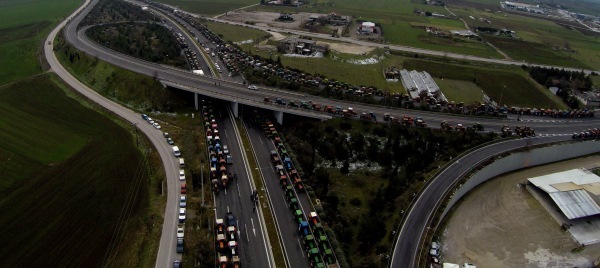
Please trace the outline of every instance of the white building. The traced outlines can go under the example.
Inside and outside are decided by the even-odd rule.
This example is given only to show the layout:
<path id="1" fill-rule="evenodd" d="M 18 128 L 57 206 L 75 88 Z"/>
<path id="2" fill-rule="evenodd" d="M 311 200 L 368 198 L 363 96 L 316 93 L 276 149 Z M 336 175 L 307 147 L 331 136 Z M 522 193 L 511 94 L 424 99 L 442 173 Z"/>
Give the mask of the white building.
<path id="1" fill-rule="evenodd" d="M 405 69 L 400 71 L 400 75 L 402 80 L 402 83 L 407 92 L 412 99 L 420 99 L 421 95 L 425 93 L 429 98 L 433 98 L 439 101 L 448 101 L 438 86 L 430 75 L 426 72 L 417 72 L 416 70 L 408 71 Z"/>
<path id="2" fill-rule="evenodd" d="M 371 22 L 363 22 L 360 27 L 359 30 L 360 33 L 365 34 L 373 34 L 375 30 L 375 23 Z"/>

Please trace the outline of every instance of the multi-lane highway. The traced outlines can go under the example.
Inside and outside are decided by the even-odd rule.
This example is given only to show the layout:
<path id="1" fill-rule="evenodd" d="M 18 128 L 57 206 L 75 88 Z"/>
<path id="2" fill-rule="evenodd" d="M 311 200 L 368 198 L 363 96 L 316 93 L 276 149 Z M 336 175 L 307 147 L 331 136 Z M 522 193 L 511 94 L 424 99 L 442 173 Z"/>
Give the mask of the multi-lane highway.
<path id="1" fill-rule="evenodd" d="M 444 114 L 423 112 L 412 110 L 394 110 L 378 106 L 373 106 L 311 96 L 304 96 L 297 93 L 281 90 L 262 88 L 258 91 L 250 91 L 239 83 L 206 77 L 199 77 L 187 71 L 150 63 L 115 52 L 96 44 L 85 37 L 83 29 L 77 31 L 77 25 L 97 1 L 93 1 L 71 20 L 65 29 L 66 40 L 77 48 L 89 54 L 120 67 L 182 85 L 202 94 L 209 92 L 226 100 L 237 100 L 241 103 L 265 107 L 261 100 L 265 96 L 276 96 L 288 99 L 301 100 L 312 100 L 322 105 L 353 107 L 358 111 L 372 111 L 379 115 L 388 112 L 397 117 L 402 115 L 421 116 L 431 125 L 437 126 L 442 119 L 460 123 L 479 121 L 484 124 L 488 130 L 497 130 L 503 124 L 516 124 L 514 120 L 460 117 Z M 178 181 L 175 174 L 178 170 L 178 166 L 171 154 L 170 148 L 166 146 L 159 132 L 152 128 L 136 114 L 102 97 L 79 82 L 60 66 L 53 53 L 51 43 L 58 30 L 66 24 L 62 22 L 48 37 L 45 47 L 46 55 L 52 69 L 69 84 L 86 96 L 134 123 L 139 123 L 138 127 L 147 134 L 158 149 L 166 169 L 169 196 L 165 213 L 165 224 L 173 228 L 163 230 L 156 267 L 167 267 L 177 256 L 173 248 L 175 243 L 173 230 L 176 224 L 175 210 L 170 208 L 177 207 L 178 189 L 174 182 Z M 412 267 L 420 239 L 428 218 L 424 213 L 410 212 L 399 234 L 392 260 L 393 267 Z M 440 178 L 456 178 L 467 168 L 484 158 L 503 151 L 510 147 L 514 148 L 563 139 L 567 137 L 538 137 L 538 138 L 513 141 L 499 145 L 487 147 L 463 158 L 460 165 L 454 165 L 439 175 Z M 585 129 L 598 122 L 598 119 L 550 119 L 543 117 L 524 116 L 525 124 L 534 127 L 537 133 L 550 134 L 567 134 Z M 415 202 L 413 211 L 425 211 L 429 213 L 446 189 L 450 186 L 451 180 L 432 180 Z M 295 262 L 302 252 L 302 247 L 290 244 L 288 240 L 295 241 L 289 236 L 290 230 L 285 231 L 285 217 L 289 218 L 289 211 L 281 211 L 282 215 L 275 211 L 282 235 L 289 262 Z M 231 205 L 230 209 L 237 211 L 245 223 L 254 221 L 253 215 L 243 203 L 243 193 L 252 188 L 248 185 L 240 185 L 239 195 L 241 201 L 239 206 Z M 260 161 L 264 162 L 264 151 L 269 151 L 269 145 L 263 141 L 263 149 L 257 149 Z M 268 169 L 262 170 L 269 163 L 261 163 L 261 170 L 268 174 Z M 277 194 L 271 194 L 271 202 L 277 202 Z M 244 226 L 240 231 L 249 234 L 249 227 Z M 256 265 L 263 265 L 267 262 L 256 259 Z M 305 267 L 306 262 L 299 261 L 299 267 Z M 457 55 L 462 59 L 471 59 L 462 55 Z M 285 110 L 277 105 L 273 109 Z M 260 241 L 258 232 L 255 240 Z M 237 194 L 235 189 L 229 194 Z M 172 250 L 164 250 L 165 246 Z M 257 144 L 253 137 L 253 144 Z"/>
<path id="2" fill-rule="evenodd" d="M 233 164 L 227 166 L 227 171 L 235 175 L 237 178 L 230 182 L 228 187 L 214 194 L 216 209 L 216 218 L 224 219 L 227 223 L 226 216 L 229 211 L 236 218 L 237 224 L 237 229 L 238 253 L 240 257 L 242 265 L 246 267 L 274 267 L 273 257 L 270 248 L 267 244 L 267 235 L 263 230 L 264 225 L 260 208 L 256 209 L 255 204 L 250 197 L 253 192 L 256 188 L 253 184 L 249 177 L 250 173 L 245 158 L 242 154 L 240 138 L 226 106 L 222 105 L 215 110 L 215 116 L 219 131 L 219 136 L 223 145 L 227 145 L 233 160 Z"/>
<path id="3" fill-rule="evenodd" d="M 84 33 L 85 28 L 77 30 L 77 26 L 86 12 L 84 11 L 67 25 L 65 29 L 66 39 L 78 49 L 120 67 L 151 76 L 155 76 L 171 84 L 177 84 L 180 88 L 221 99 L 238 102 L 244 104 L 261 107 L 271 107 L 271 109 L 310 115 L 310 111 L 303 109 L 293 109 L 273 104 L 266 104 L 262 101 L 265 96 L 278 97 L 295 100 L 306 101 L 311 100 L 322 105 L 326 105 L 346 107 L 353 106 L 357 112 L 372 111 L 379 115 L 379 120 L 386 111 L 397 118 L 405 115 L 422 117 L 431 126 L 438 126 L 441 121 L 445 120 L 460 123 L 479 121 L 489 130 L 498 131 L 503 124 L 515 124 L 515 121 L 504 120 L 492 118 L 477 118 L 461 117 L 449 114 L 426 112 L 416 110 L 392 109 L 381 106 L 373 106 L 313 96 L 307 96 L 286 90 L 266 88 L 261 88 L 257 91 L 248 89 L 240 83 L 203 76 L 194 75 L 191 72 L 148 62 L 118 53 L 97 44 L 88 39 Z M 528 125 L 535 128 L 537 134 L 568 134 L 588 128 L 590 121 L 597 121 L 597 119 L 550 119 L 546 117 L 522 116 L 525 123 L 521 122 L 520 125 Z M 323 118 L 328 116 L 322 113 Z"/>

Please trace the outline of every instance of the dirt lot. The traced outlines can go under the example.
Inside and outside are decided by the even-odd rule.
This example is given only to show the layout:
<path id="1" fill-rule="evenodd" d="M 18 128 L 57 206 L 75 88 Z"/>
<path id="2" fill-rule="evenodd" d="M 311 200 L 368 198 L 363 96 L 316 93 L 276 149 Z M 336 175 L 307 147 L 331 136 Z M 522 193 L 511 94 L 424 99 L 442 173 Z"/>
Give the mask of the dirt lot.
<path id="1" fill-rule="evenodd" d="M 460 206 L 452 215 L 444 229 L 444 233 L 441 240 L 442 245 L 441 258 L 444 262 L 459 263 L 469 262 L 481 267 L 588 267 L 600 257 L 600 245 L 589 246 L 579 253 L 570 253 L 577 245 L 568 233 L 562 232 L 559 225 L 526 189 L 518 186 L 518 183 L 525 182 L 528 178 L 581 167 L 590 168 L 600 166 L 600 156 L 592 156 L 529 169 L 497 178 L 484 184 L 470 193 L 464 200 Z"/>
<path id="2" fill-rule="evenodd" d="M 278 28 L 295 29 L 297 30 L 300 29 L 300 24 L 307 21 L 311 15 L 324 15 L 317 13 L 303 13 L 291 14 L 295 21 L 289 22 L 280 22 L 275 20 L 279 17 L 280 13 L 272 12 L 266 12 L 254 11 L 250 12 L 242 11 L 237 11 L 235 12 L 229 12 L 228 15 L 220 17 L 221 19 L 238 22 L 252 22 L 259 26 L 274 27 Z"/>

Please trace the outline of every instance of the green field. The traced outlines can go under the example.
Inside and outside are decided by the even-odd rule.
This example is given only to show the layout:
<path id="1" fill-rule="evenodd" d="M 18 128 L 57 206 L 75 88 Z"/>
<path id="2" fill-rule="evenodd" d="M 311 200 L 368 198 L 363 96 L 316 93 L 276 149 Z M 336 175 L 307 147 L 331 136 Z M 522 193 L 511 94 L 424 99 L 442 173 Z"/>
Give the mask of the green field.
<path id="1" fill-rule="evenodd" d="M 433 78 L 449 101 L 453 101 L 457 103 L 462 102 L 466 104 L 470 104 L 476 102 L 481 103 L 483 100 L 483 92 L 481 88 L 474 83 L 470 81 L 448 79 Z"/>
<path id="2" fill-rule="evenodd" d="M 80 0 L 30 0 L 26 1 L 14 0 L 2 0 L 0 3 L 0 85 L 41 72 L 40 64 L 38 55 L 41 49 L 41 44 L 42 40 L 57 21 L 64 17 L 83 2 Z"/>
<path id="3" fill-rule="evenodd" d="M 368 8 L 363 1 L 354 0 L 328 1 L 298 8 L 285 8 L 269 6 L 259 6 L 248 9 L 249 10 L 297 12 L 307 12 L 326 13 L 334 11 L 346 15 L 354 16 L 358 20 L 364 20 L 379 23 L 383 28 L 385 42 L 389 43 L 423 48 L 440 51 L 444 51 L 493 58 L 501 58 L 501 55 L 489 46 L 477 41 L 436 37 L 428 35 L 423 26 L 431 26 L 446 29 L 465 29 L 461 21 L 454 19 L 440 18 L 421 16 L 413 14 L 414 9 L 447 15 L 451 14 L 444 7 L 425 5 L 409 0 L 388 1 L 384 0 L 369 1 Z"/>
<path id="4" fill-rule="evenodd" d="M 120 126 L 97 112 L 87 108 L 68 96 L 50 80 L 48 74 L 18 82 L 0 89 L 0 167 L 3 179 L 0 191 L 0 224 L 1 228 L 0 267 L 22 266 L 31 267 L 96 267 L 102 263 L 126 199 L 137 192 L 127 228 L 123 229 L 128 235 L 116 238 L 117 243 L 125 238 L 133 239 L 132 234 L 147 235 L 148 226 L 144 226 L 139 215 L 145 215 L 148 202 L 148 177 L 146 162 L 137 149 L 130 133 Z M 118 258 L 122 252 L 131 252 L 130 247 L 138 245 L 137 252 L 145 251 L 147 246 L 153 243 L 144 244 L 122 243 L 116 253 L 116 265 L 149 265 L 138 260 Z M 129 192 L 134 183 L 137 191 Z"/>
<path id="5" fill-rule="evenodd" d="M 562 26 L 552 21 L 512 14 L 502 13 L 494 13 L 462 6 L 451 6 L 451 10 L 458 16 L 466 20 L 471 27 L 493 27 L 499 29 L 505 28 L 516 31 L 517 39 L 483 36 L 487 40 L 495 45 L 514 59 L 543 64 L 578 67 L 592 69 L 600 69 L 600 55 L 598 51 L 600 35 L 586 35 L 575 29 L 571 29 L 567 26 Z M 491 25 L 477 20 L 473 20 L 469 16 L 476 18 L 482 17 L 492 21 Z M 564 49 L 566 46 L 575 52 L 569 52 Z"/>
<path id="6" fill-rule="evenodd" d="M 259 3 L 259 0 L 159 0 L 159 2 L 173 6 L 193 13 L 211 15 L 215 15 L 220 14 L 247 6 Z"/>
<path id="7" fill-rule="evenodd" d="M 217 34 L 222 36 L 223 40 L 227 42 L 227 41 L 236 42 L 248 40 L 255 40 L 255 43 L 258 38 L 262 40 L 266 37 L 272 37 L 269 33 L 260 30 L 249 28 L 233 25 L 202 20 L 201 23 L 205 25 L 212 31 Z"/>
<path id="8" fill-rule="evenodd" d="M 435 78 L 439 78 L 468 81 L 473 83 L 482 89 L 485 94 L 498 103 L 502 105 L 523 107 L 552 108 L 566 109 L 566 105 L 548 91 L 529 78 L 528 74 L 519 69 L 514 68 L 499 69 L 495 69 L 478 66 L 478 67 L 411 59 L 404 62 L 404 68 L 411 70 L 427 71 Z M 446 90 L 442 87 L 443 92 Z"/>

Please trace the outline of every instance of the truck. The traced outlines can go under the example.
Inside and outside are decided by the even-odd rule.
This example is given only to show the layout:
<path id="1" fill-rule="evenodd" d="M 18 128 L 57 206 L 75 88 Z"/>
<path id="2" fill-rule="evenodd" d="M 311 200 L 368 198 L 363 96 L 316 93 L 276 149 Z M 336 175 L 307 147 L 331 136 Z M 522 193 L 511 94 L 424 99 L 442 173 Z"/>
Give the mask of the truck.
<path id="1" fill-rule="evenodd" d="M 285 196 L 287 201 L 290 202 L 292 198 L 295 198 L 296 196 L 293 190 L 292 186 L 287 186 L 285 190 Z"/>
<path id="2" fill-rule="evenodd" d="M 309 221 L 312 226 L 314 226 L 320 222 L 318 216 L 317 212 L 313 212 L 315 211 L 311 212 L 310 211 L 309 217 Z"/>
<path id="3" fill-rule="evenodd" d="M 310 262 L 311 266 L 311 267 L 320 268 L 325 268 L 325 265 L 324 265 L 320 255 L 319 252 L 318 248 L 313 248 L 308 251 L 307 256 Z"/>
<path id="4" fill-rule="evenodd" d="M 376 121 L 376 118 L 374 113 L 372 112 L 368 112 L 370 113 L 363 112 L 360 117 L 361 120 L 370 121 Z"/>
<path id="5" fill-rule="evenodd" d="M 427 125 L 425 121 L 420 117 L 417 117 L 415 120 L 415 126 L 418 127 L 427 127 Z"/>
<path id="6" fill-rule="evenodd" d="M 231 260 L 232 262 L 233 268 L 240 268 L 240 259 L 238 255 L 233 255 Z"/>
<path id="7" fill-rule="evenodd" d="M 275 103 L 281 105 L 287 105 L 287 102 L 281 98 L 276 98 L 276 99 Z"/>
<path id="8" fill-rule="evenodd" d="M 237 241 L 237 236 L 236 227 L 234 226 L 228 226 L 227 229 L 227 237 L 228 241 Z"/>
<path id="9" fill-rule="evenodd" d="M 280 175 L 279 181 L 282 188 L 286 188 L 288 186 L 287 177 L 286 175 Z"/>
<path id="10" fill-rule="evenodd" d="M 216 219 L 216 221 L 215 230 L 217 234 L 225 234 L 225 230 L 224 223 L 223 219 Z"/>
<path id="11" fill-rule="evenodd" d="M 292 183 L 296 188 L 296 190 L 300 192 L 304 191 L 304 188 L 302 180 L 299 175 L 298 173 L 295 169 L 290 171 L 290 176 Z"/>
<path id="12" fill-rule="evenodd" d="M 225 253 L 226 247 L 226 239 L 224 234 L 217 234 L 217 238 L 216 236 L 217 242 L 217 248 L 219 252 L 224 253 Z"/>
<path id="13" fill-rule="evenodd" d="M 225 255 L 223 255 L 219 254 L 219 259 L 218 257 L 219 263 L 219 267 L 222 268 L 227 268 L 228 266 L 229 260 L 227 256 Z"/>
<path id="14" fill-rule="evenodd" d="M 408 116 L 404 115 L 402 121 L 402 125 L 405 126 L 412 126 L 413 124 L 413 118 Z"/>
<path id="15" fill-rule="evenodd" d="M 501 136 L 504 137 L 512 136 L 512 132 L 511 128 L 507 125 L 504 125 L 501 129 Z"/>

